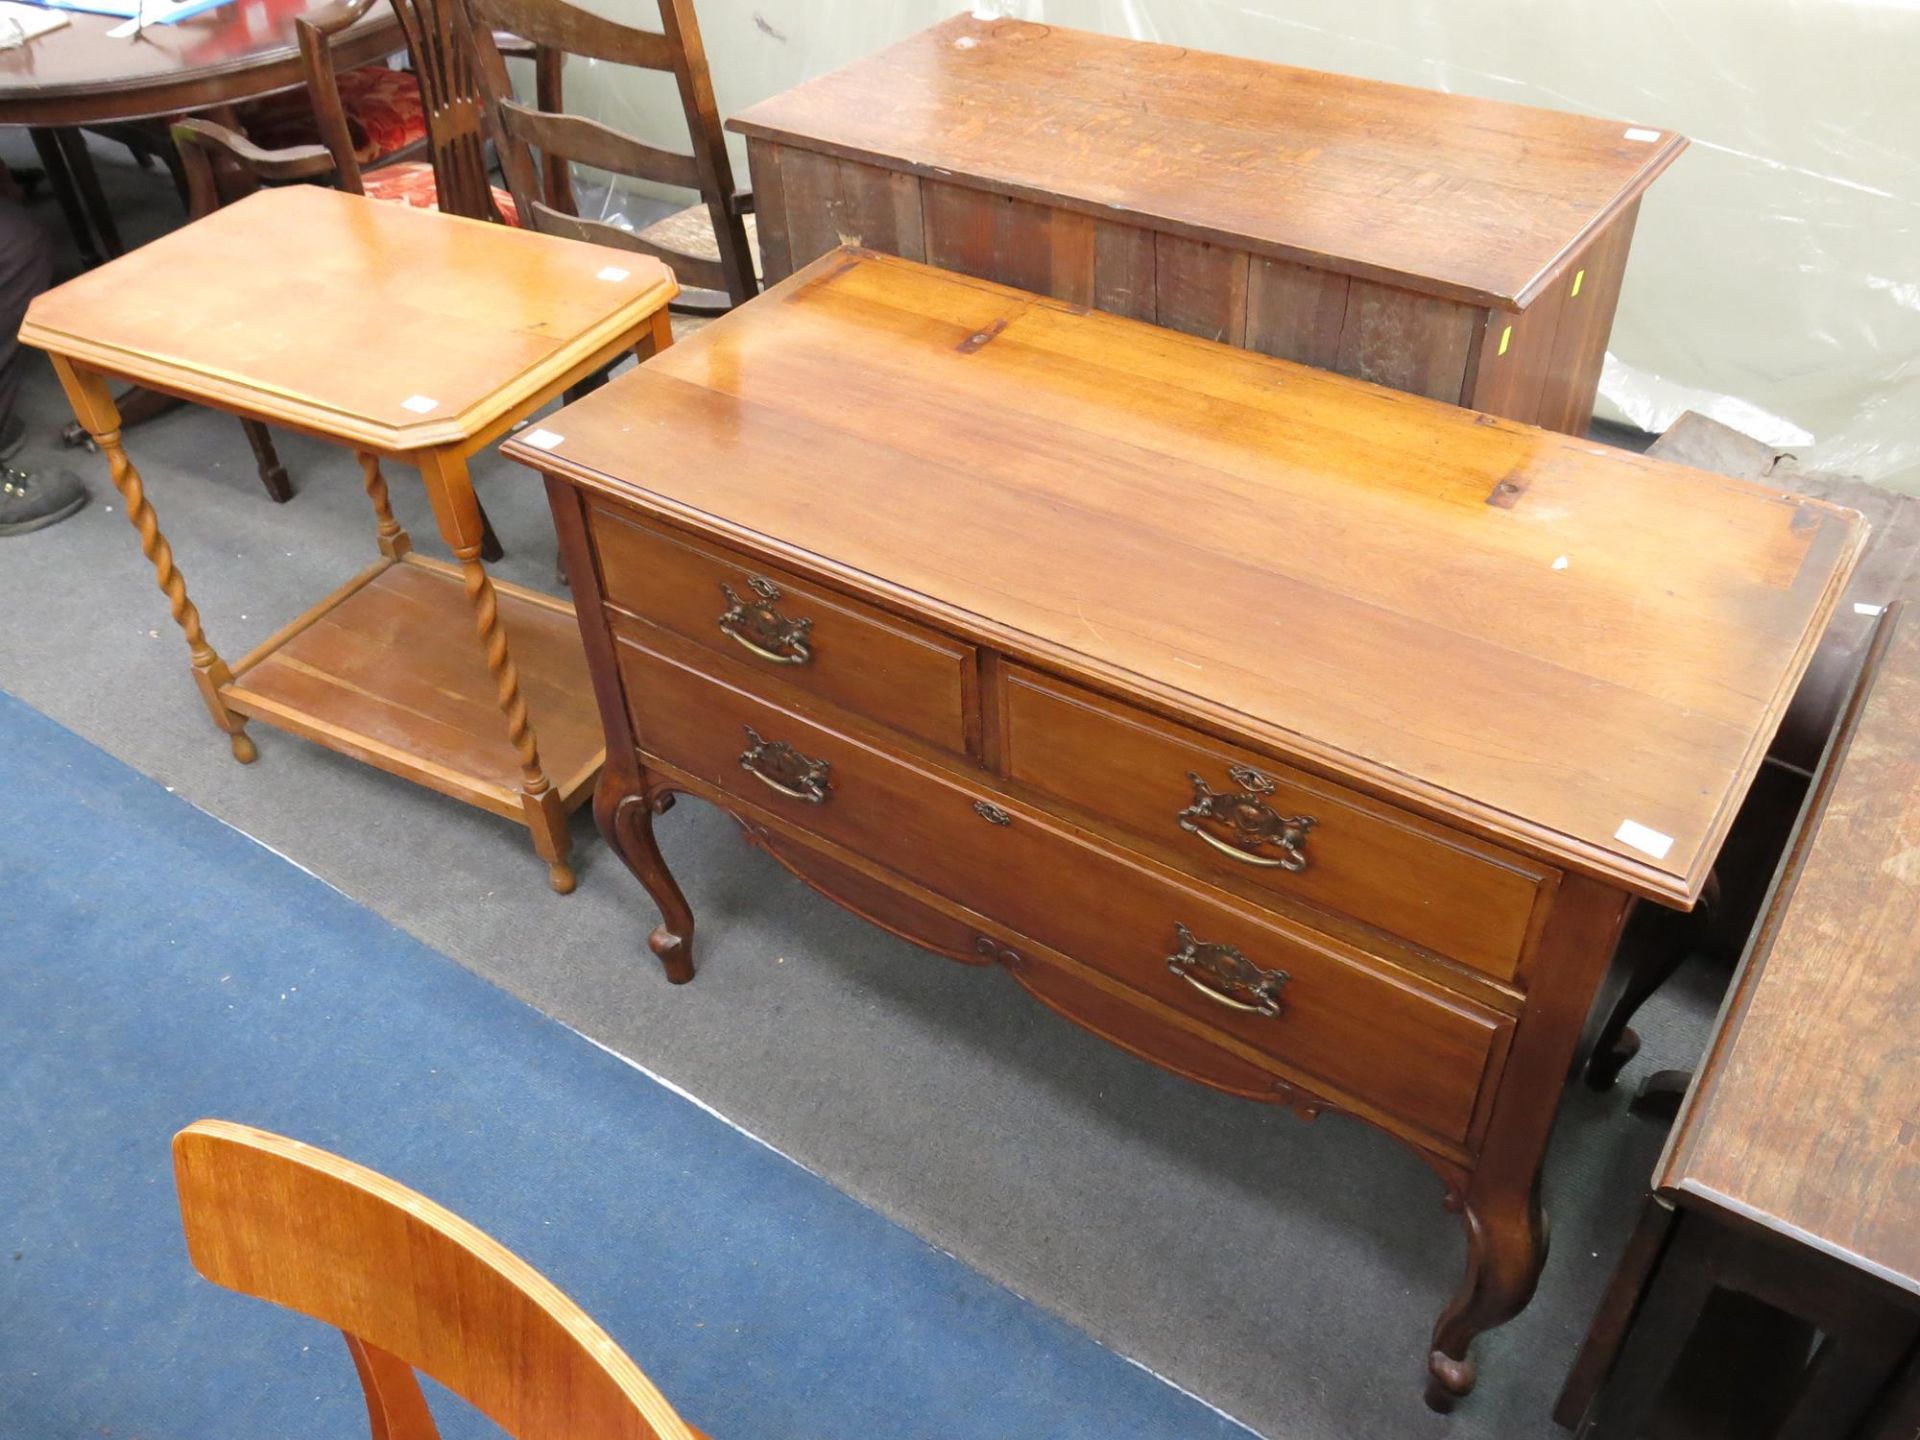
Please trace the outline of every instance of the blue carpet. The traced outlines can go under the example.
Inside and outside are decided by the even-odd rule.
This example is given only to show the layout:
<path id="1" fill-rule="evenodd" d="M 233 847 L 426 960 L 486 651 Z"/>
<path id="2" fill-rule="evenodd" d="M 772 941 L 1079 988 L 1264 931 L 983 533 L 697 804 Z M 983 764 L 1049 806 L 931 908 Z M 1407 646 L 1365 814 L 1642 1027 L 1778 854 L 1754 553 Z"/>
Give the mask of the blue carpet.
<path id="1" fill-rule="evenodd" d="M 9 768 L 0 814 L 0 1435 L 15 1440 L 364 1435 L 365 1413 L 339 1336 L 312 1321 L 211 1287 L 190 1270 L 180 1236 L 167 1145 L 176 1128 L 202 1115 L 239 1119 L 319 1144 L 393 1175 L 476 1222 L 550 1276 L 609 1330 L 693 1422 L 720 1440 L 821 1437 L 1047 1437 L 1051 1440 L 1244 1436 L 1240 1429 L 450 961 L 3 693 L 0 730 Z M 438 1408 L 447 1440 L 499 1433 L 451 1400 Z"/>

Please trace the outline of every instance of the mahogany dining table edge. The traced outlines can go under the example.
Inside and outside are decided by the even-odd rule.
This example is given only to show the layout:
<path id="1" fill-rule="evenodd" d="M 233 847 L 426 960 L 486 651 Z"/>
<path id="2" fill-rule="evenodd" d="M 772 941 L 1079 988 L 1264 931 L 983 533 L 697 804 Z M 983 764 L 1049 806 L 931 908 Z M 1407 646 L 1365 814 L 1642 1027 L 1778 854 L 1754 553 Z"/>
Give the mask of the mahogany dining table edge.
<path id="1" fill-rule="evenodd" d="M 161 117 L 232 104 L 304 85 L 300 53 L 290 31 L 287 46 L 253 58 L 239 57 L 218 65 L 148 77 L 109 77 L 95 84 L 34 88 L 6 85 L 4 70 L 0 70 L 0 125 L 55 129 Z M 404 49 L 405 39 L 398 17 L 389 7 L 372 13 L 340 36 L 338 62 L 342 71 L 364 65 Z M 70 25 L 109 18 L 73 14 Z"/>

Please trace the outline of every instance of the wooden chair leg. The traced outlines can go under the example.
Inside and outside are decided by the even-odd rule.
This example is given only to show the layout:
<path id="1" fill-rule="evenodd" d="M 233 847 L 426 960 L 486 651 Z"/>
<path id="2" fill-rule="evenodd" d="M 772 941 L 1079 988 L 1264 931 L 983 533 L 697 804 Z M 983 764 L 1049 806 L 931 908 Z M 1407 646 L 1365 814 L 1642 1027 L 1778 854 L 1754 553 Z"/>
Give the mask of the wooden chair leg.
<path id="1" fill-rule="evenodd" d="M 360 1379 L 368 1409 L 371 1440 L 441 1440 L 412 1368 L 391 1354 L 347 1332 L 342 1332 Z"/>
<path id="2" fill-rule="evenodd" d="M 124 246 L 100 184 L 98 173 L 85 141 L 84 133 L 78 128 L 63 128 L 53 132 L 67 162 L 93 230 L 108 258 L 114 258 L 124 253 Z"/>
<path id="3" fill-rule="evenodd" d="M 1642 1005 L 1671 978 L 1694 948 L 1700 932 L 1710 923 L 1718 904 L 1718 878 L 1710 875 L 1705 895 L 1695 913 L 1679 913 L 1643 903 L 1635 908 L 1618 948 L 1630 966 L 1624 986 L 1602 1023 L 1585 1068 L 1585 1083 L 1596 1092 L 1612 1089 L 1622 1068 L 1638 1053 L 1642 1041 L 1629 1023 Z"/>
<path id="4" fill-rule="evenodd" d="M 476 494 L 475 502 L 482 531 L 479 554 L 481 559 L 489 563 L 495 563 L 502 559 L 505 553 L 483 504 L 480 503 Z"/>
<path id="5" fill-rule="evenodd" d="M 85 266 L 90 268 L 101 264 L 102 258 L 73 174 L 55 131 L 47 128 L 35 127 L 29 133 L 46 175 L 50 187 Z"/>
<path id="6" fill-rule="evenodd" d="M 241 423 L 253 453 L 260 479 L 270 498 L 276 503 L 284 504 L 292 497 L 293 491 L 287 472 L 278 457 L 268 429 L 262 422 L 242 419 Z"/>

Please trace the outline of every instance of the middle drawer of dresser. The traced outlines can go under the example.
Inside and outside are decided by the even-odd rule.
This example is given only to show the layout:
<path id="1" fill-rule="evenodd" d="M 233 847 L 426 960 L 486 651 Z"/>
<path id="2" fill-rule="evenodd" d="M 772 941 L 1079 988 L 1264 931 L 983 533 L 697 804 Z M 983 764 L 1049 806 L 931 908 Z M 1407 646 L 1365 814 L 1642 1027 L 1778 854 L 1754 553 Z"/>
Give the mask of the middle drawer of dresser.
<path id="1" fill-rule="evenodd" d="M 617 648 L 631 715 L 643 753 L 831 842 L 877 861 L 917 884 L 1075 959 L 1272 1057 L 1338 1098 L 1344 1094 L 1456 1146 L 1469 1145 L 1481 1091 L 1510 1022 L 1331 938 L 1216 894 L 1203 892 L 996 792 L 797 715 L 753 692 L 735 669 L 650 650 L 620 624 Z"/>

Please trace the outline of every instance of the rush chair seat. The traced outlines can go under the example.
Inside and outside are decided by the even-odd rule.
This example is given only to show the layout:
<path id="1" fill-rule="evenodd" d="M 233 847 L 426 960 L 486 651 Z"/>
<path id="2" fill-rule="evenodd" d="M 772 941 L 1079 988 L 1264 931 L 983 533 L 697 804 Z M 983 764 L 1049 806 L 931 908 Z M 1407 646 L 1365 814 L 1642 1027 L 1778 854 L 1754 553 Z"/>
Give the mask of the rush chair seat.
<path id="1" fill-rule="evenodd" d="M 360 1165 L 294 1140 L 237 1123 L 204 1119 L 179 1132 L 172 1145 L 188 1255 L 201 1275 L 217 1285 L 294 1310 L 340 1328 L 364 1389 L 373 1440 L 437 1440 L 438 1432 L 414 1372 L 424 1372 L 520 1440 L 702 1440 L 609 1336 L 547 1279 L 474 1226 L 406 1187 Z"/>

